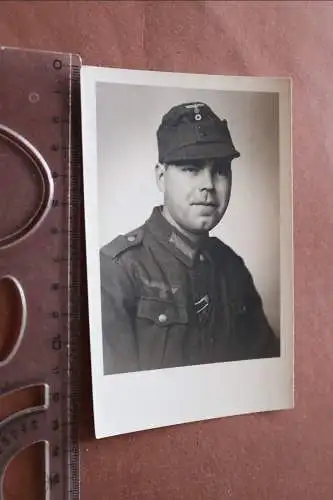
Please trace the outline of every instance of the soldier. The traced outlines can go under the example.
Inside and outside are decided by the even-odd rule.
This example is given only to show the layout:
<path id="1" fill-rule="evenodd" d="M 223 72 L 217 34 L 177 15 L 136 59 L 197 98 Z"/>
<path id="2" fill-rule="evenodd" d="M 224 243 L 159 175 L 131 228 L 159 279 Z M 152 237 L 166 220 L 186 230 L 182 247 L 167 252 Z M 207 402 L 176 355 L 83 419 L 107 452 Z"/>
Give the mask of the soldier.
<path id="1" fill-rule="evenodd" d="M 251 275 L 241 257 L 219 239 L 209 236 L 209 232 L 221 221 L 230 200 L 232 180 L 231 162 L 240 155 L 232 141 L 226 120 L 221 120 L 205 102 L 178 104 L 165 114 L 157 132 L 159 158 L 155 170 L 157 184 L 164 197 L 163 205 L 154 208 L 150 217 L 142 226 L 127 234 L 119 236 L 100 250 L 101 273 L 102 321 L 105 373 L 118 373 L 228 361 L 279 356 L 280 344 L 269 324 L 263 310 L 262 301 L 256 289 Z"/>

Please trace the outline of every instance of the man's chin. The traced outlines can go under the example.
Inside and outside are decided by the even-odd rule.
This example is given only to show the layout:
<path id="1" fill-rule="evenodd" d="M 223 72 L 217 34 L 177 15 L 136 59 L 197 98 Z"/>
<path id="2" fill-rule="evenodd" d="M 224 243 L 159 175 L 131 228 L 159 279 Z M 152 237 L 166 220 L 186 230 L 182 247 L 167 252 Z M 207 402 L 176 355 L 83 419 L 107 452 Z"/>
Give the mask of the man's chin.
<path id="1" fill-rule="evenodd" d="M 217 225 L 219 221 L 213 220 L 206 218 L 202 218 L 200 221 L 195 224 L 193 224 L 189 230 L 190 231 L 197 235 L 203 235 L 210 231 Z"/>
<path id="2" fill-rule="evenodd" d="M 206 232 L 211 230 L 219 223 L 221 219 L 220 217 L 212 216 L 208 216 L 202 215 L 199 219 L 197 223 L 198 230 L 201 230 Z"/>

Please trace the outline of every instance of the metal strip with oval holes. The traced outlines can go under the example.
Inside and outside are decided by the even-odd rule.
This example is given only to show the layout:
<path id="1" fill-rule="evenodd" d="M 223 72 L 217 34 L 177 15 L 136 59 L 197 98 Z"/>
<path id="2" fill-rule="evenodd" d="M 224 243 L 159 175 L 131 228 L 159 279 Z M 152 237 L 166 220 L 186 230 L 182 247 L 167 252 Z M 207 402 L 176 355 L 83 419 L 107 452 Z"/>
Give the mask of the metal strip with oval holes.
<path id="1" fill-rule="evenodd" d="M 79 365 L 80 257 L 81 167 L 79 77 L 81 61 L 77 55 L 5 48 L 0 49 L 0 194 L 8 198 L 5 206 L 1 206 L 4 216 L 0 217 L 0 277 L 9 280 L 15 289 L 14 294 L 21 303 L 18 309 L 23 315 L 19 323 L 20 331 L 12 354 L 0 362 L 0 399 L 15 391 L 29 389 L 32 385 L 42 388 L 43 402 L 38 406 L 22 409 L 0 423 L 0 500 L 4 500 L 3 481 L 7 466 L 20 450 L 36 442 L 45 442 L 45 499 L 50 500 L 79 499 L 79 461 L 77 420 L 79 396 Z"/>

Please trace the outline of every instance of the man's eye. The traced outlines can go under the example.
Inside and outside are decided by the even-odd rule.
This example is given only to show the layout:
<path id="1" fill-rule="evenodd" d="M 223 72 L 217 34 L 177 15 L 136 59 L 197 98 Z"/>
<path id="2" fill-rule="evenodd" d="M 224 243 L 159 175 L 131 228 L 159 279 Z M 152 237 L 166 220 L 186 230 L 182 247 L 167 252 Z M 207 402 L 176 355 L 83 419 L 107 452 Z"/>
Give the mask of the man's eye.
<path id="1" fill-rule="evenodd" d="M 194 167 L 188 166 L 182 168 L 182 171 L 193 174 L 197 173 L 198 169 Z"/>
<path id="2" fill-rule="evenodd" d="M 216 173 L 220 176 L 227 177 L 229 172 L 229 167 L 227 166 L 221 166 L 216 169 Z"/>
<path id="3" fill-rule="evenodd" d="M 227 176 L 227 170 L 223 168 L 219 168 L 218 170 L 217 168 L 217 174 L 220 176 L 225 176 L 223 177 Z"/>

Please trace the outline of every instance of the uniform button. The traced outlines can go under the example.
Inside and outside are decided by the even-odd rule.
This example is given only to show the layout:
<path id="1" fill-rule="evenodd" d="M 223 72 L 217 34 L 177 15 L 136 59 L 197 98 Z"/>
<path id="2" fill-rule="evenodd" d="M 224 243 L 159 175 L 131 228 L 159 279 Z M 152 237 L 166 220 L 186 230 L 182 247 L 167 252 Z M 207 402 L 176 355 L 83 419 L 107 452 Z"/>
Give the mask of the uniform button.
<path id="1" fill-rule="evenodd" d="M 165 323 L 167 320 L 167 316 L 164 314 L 160 314 L 158 317 L 158 321 L 161 323 Z"/>
<path id="2" fill-rule="evenodd" d="M 203 254 L 200 254 L 199 258 L 201 262 L 204 262 L 205 260 L 205 258 Z"/>
<path id="3" fill-rule="evenodd" d="M 210 343 L 214 343 L 215 342 L 215 338 L 213 337 L 210 338 Z"/>
<path id="4" fill-rule="evenodd" d="M 134 242 L 136 238 L 135 237 L 134 235 L 131 235 L 127 237 L 127 240 L 130 242 Z"/>

